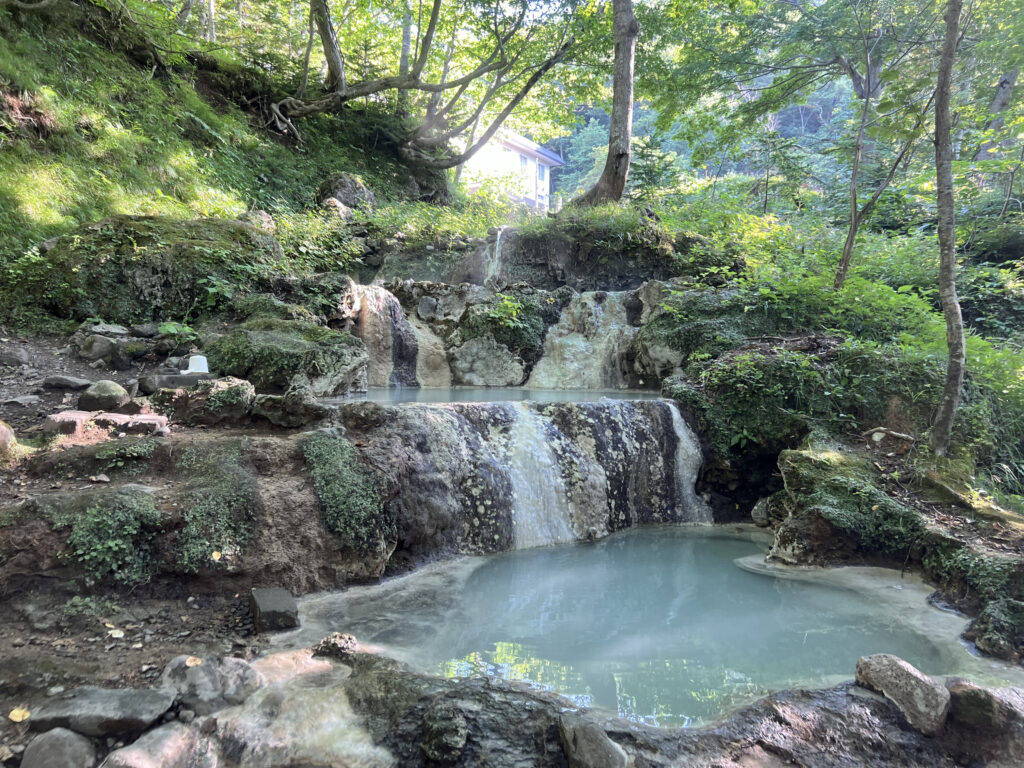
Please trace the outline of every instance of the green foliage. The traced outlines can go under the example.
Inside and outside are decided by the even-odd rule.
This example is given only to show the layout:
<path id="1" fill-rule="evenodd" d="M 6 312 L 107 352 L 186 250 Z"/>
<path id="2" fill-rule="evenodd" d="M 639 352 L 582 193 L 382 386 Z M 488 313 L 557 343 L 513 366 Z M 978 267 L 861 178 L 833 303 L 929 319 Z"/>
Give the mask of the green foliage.
<path id="1" fill-rule="evenodd" d="M 370 555 L 378 554 L 380 539 L 390 540 L 396 536 L 395 524 L 384 511 L 381 479 L 361 461 L 354 446 L 345 437 L 318 431 L 303 443 L 303 451 L 327 528 L 337 536 L 342 545 L 359 553 Z"/>
<path id="2" fill-rule="evenodd" d="M 65 555 L 84 569 L 89 579 L 99 581 L 108 578 L 130 587 L 148 581 L 152 574 L 152 548 L 154 540 L 164 522 L 163 516 L 156 507 L 151 495 L 140 490 L 124 489 L 114 494 L 103 495 L 82 512 L 69 514 L 63 512 L 53 515 L 56 528 L 70 528 Z"/>
<path id="3" fill-rule="evenodd" d="M 543 350 L 543 339 L 546 326 L 543 309 L 537 298 L 532 295 L 499 294 L 486 303 L 473 307 L 460 327 L 460 333 L 463 341 L 490 334 L 497 341 L 520 355 L 528 362 L 533 362 L 540 358 Z"/>
<path id="4" fill-rule="evenodd" d="M 67 600 L 61 608 L 61 619 L 66 620 L 81 617 L 93 619 L 104 617 L 119 610 L 119 606 L 108 598 L 75 595 Z"/>
<path id="5" fill-rule="evenodd" d="M 251 469 L 245 464 L 244 455 L 248 447 L 248 439 L 219 441 L 211 444 L 193 443 L 186 447 L 178 461 L 178 469 L 191 479 L 183 495 L 183 528 L 177 533 L 176 552 L 178 566 L 186 573 L 195 573 L 214 564 L 213 553 L 218 552 L 228 555 L 240 553 L 254 534 L 258 514 L 255 481 Z"/>
<path id="6" fill-rule="evenodd" d="M 158 445 L 158 441 L 147 438 L 130 439 L 126 438 L 101 445 L 94 454 L 95 459 L 105 471 L 122 471 L 128 475 L 135 475 L 144 471 L 149 460 L 154 454 Z"/>

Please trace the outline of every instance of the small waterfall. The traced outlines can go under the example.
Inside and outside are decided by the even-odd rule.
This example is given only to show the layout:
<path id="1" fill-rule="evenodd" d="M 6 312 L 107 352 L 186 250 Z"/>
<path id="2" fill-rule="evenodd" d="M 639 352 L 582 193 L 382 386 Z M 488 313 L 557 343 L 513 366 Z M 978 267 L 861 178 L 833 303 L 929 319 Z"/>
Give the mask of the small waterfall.
<path id="1" fill-rule="evenodd" d="M 519 549 L 573 541 L 575 537 L 570 522 L 569 497 L 558 460 L 546 433 L 549 423 L 523 403 L 510 404 L 515 417 L 510 433 L 508 464 L 512 489 L 512 506 L 515 548 Z"/>
<path id="2" fill-rule="evenodd" d="M 383 287 L 376 285 L 358 285 L 353 282 L 346 297 L 347 301 L 343 314 L 348 329 L 361 339 L 368 348 L 370 358 L 367 368 L 367 384 L 372 387 L 418 387 L 416 373 L 418 346 L 415 332 L 405 315 L 398 299 Z"/>
<path id="3" fill-rule="evenodd" d="M 622 357 L 628 351 L 639 330 L 629 324 L 625 304 L 628 293 L 604 292 L 585 292 L 575 297 L 562 312 L 559 322 L 550 328 L 545 339 L 543 355 L 534 368 L 527 382 L 526 387 L 545 389 L 620 389 L 628 387 L 628 382 L 623 372 Z"/>
<path id="4" fill-rule="evenodd" d="M 713 523 L 711 507 L 695 492 L 695 486 L 703 459 L 703 455 L 698 438 L 686 423 L 674 402 L 666 401 L 671 413 L 673 428 L 677 438 L 677 446 L 675 454 L 675 473 L 676 493 L 681 509 L 685 511 L 690 522 Z"/>
<path id="5" fill-rule="evenodd" d="M 487 255 L 482 283 L 486 283 L 488 279 L 499 275 L 501 267 L 501 238 L 505 227 L 498 227 L 493 248 L 489 249 Z"/>

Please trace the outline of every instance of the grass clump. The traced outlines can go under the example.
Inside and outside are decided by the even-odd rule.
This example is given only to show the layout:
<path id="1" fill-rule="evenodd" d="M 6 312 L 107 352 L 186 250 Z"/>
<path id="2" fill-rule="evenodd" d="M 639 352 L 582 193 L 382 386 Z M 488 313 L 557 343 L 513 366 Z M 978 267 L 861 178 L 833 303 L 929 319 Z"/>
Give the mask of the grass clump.
<path id="1" fill-rule="evenodd" d="M 96 582 L 109 578 L 123 585 L 132 586 L 149 581 L 154 567 L 152 554 L 153 542 L 160 531 L 165 518 L 156 507 L 151 495 L 141 490 L 122 489 L 115 493 L 96 498 L 82 511 L 77 513 L 59 512 L 54 515 L 54 524 L 56 529 L 71 528 L 64 556 L 83 568 L 88 580 Z"/>
<path id="2" fill-rule="evenodd" d="M 318 431 L 303 443 L 303 451 L 327 529 L 337 536 L 343 546 L 368 555 L 377 553 L 381 540 L 392 540 L 396 534 L 395 524 L 384 511 L 381 479 L 362 463 L 354 446 L 343 437 Z"/>

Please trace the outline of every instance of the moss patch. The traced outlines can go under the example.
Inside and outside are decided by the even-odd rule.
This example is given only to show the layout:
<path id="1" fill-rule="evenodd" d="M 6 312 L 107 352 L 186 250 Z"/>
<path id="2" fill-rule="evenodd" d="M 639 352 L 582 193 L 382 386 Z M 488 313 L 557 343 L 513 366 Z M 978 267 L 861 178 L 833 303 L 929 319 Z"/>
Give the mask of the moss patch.
<path id="1" fill-rule="evenodd" d="M 351 383 L 367 359 L 367 352 L 362 342 L 347 332 L 334 330 L 307 322 L 268 318 L 253 318 L 208 345 L 206 349 L 212 368 L 223 374 L 249 380 L 260 392 L 282 392 L 297 384 L 307 385 L 318 395 L 331 394 Z"/>
<path id="2" fill-rule="evenodd" d="M 182 518 L 184 525 L 178 533 L 175 548 L 176 566 L 188 573 L 195 573 L 215 562 L 214 553 L 239 554 L 253 536 L 258 516 L 257 488 L 253 472 L 244 459 L 249 440 L 243 438 L 212 443 L 192 443 L 183 451 L 176 468 L 191 479 L 182 496 Z"/>
<path id="3" fill-rule="evenodd" d="M 378 553 L 381 540 L 393 541 L 396 535 L 395 524 L 383 509 L 382 481 L 373 471 L 362 463 L 354 446 L 343 437 L 318 431 L 303 443 L 303 451 L 327 528 L 337 536 L 342 545 L 360 553 L 370 555 Z"/>
<path id="4" fill-rule="evenodd" d="M 463 343 L 477 337 L 489 335 L 518 355 L 527 363 L 535 363 L 542 356 L 544 334 L 549 323 L 545 321 L 545 315 L 538 297 L 511 292 L 507 294 L 498 294 L 487 302 L 472 306 L 460 326 L 460 334 Z"/>

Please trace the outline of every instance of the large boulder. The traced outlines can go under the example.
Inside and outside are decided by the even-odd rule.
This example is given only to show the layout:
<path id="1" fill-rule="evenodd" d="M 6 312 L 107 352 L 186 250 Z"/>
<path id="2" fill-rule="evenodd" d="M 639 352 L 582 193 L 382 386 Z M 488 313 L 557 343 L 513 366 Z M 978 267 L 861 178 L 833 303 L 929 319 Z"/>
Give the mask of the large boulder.
<path id="1" fill-rule="evenodd" d="M 248 224 L 239 221 L 211 218 L 184 221 L 167 217 L 121 215 L 86 225 L 58 239 L 55 245 L 29 266 L 21 282 L 29 298 L 35 297 L 40 307 L 57 315 L 79 319 L 101 317 L 109 323 L 129 324 L 150 320 L 184 320 L 187 314 L 214 309 L 219 297 L 228 300 L 229 294 L 218 289 L 230 285 L 232 292 L 255 287 L 263 277 L 274 274 L 283 252 L 274 237 Z"/>
<path id="2" fill-rule="evenodd" d="M 55 728 L 35 737 L 26 748 L 21 763 L 21 768 L 93 768 L 96 763 L 96 751 L 91 741 L 83 736 L 64 728 Z"/>
<path id="3" fill-rule="evenodd" d="M 78 409 L 82 411 L 116 411 L 132 400 L 127 390 L 116 382 L 109 380 L 101 380 L 92 384 L 79 396 Z"/>
<path id="4" fill-rule="evenodd" d="M 305 322 L 268 318 L 258 318 L 246 322 L 213 342 L 206 349 L 211 368 L 223 374 L 248 380 L 262 393 L 282 393 L 295 386 L 306 386 L 317 396 L 343 394 L 362 388 L 368 356 L 366 348 L 361 341 L 348 333 Z"/>
<path id="5" fill-rule="evenodd" d="M 329 178 L 320 185 L 317 196 L 319 203 L 324 204 L 331 199 L 335 200 L 347 209 L 370 209 L 376 205 L 376 199 L 374 194 L 358 176 L 345 172 L 336 174 Z"/>
<path id="6" fill-rule="evenodd" d="M 523 383 L 526 372 L 524 361 L 505 346 L 498 343 L 490 334 L 471 339 L 460 346 L 449 351 L 449 359 L 453 383 L 472 386 L 501 387 L 517 386 Z"/>
<path id="7" fill-rule="evenodd" d="M 242 703 L 254 692 L 265 684 L 263 675 L 242 659 L 230 657 L 197 657 L 182 655 L 171 660 L 163 672 L 160 684 L 165 688 L 174 690 L 183 706 L 200 715 L 210 714 L 224 708 Z"/>
<path id="8" fill-rule="evenodd" d="M 34 729 L 41 731 L 62 727 L 87 736 L 114 736 L 139 732 L 150 726 L 172 706 L 175 696 L 173 691 L 150 689 L 105 689 L 91 686 L 87 686 L 72 691 L 60 697 L 48 700 L 34 711 L 30 723 Z"/>
<path id="9" fill-rule="evenodd" d="M 238 424 L 248 421 L 256 395 L 254 387 L 250 382 L 232 377 L 202 380 L 187 388 L 163 389 L 155 394 L 152 400 L 161 407 L 173 410 L 174 421 L 188 425 Z"/>
<path id="10" fill-rule="evenodd" d="M 860 685 L 881 693 L 895 704 L 913 727 L 927 735 L 934 735 L 943 729 L 950 707 L 950 693 L 945 686 L 922 673 L 907 662 L 891 654 L 876 654 L 858 659 L 856 670 L 856 682 Z"/>

